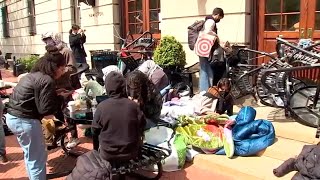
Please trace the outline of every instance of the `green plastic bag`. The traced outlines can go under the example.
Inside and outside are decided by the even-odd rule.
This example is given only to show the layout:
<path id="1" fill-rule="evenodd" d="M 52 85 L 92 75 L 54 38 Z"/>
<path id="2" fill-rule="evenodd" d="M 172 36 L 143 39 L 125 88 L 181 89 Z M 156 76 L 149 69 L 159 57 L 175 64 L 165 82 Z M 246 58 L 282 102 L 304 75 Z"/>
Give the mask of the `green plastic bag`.
<path id="1" fill-rule="evenodd" d="M 184 137 L 179 134 L 176 134 L 174 138 L 170 141 L 172 153 L 171 154 L 171 155 L 162 161 L 163 169 L 163 170 L 167 172 L 171 172 L 180 170 L 184 167 L 186 159 L 187 147 L 187 146 L 185 143 Z M 166 148 L 168 147 L 168 143 L 166 142 L 163 143 L 158 146 L 160 146 Z"/>
<path id="2" fill-rule="evenodd" d="M 150 144 L 169 149 L 171 148 L 171 155 L 162 161 L 163 166 L 163 170 L 167 172 L 170 172 L 179 170 L 184 167 L 185 162 L 186 158 L 187 148 L 184 137 L 180 134 L 176 134 L 169 142 L 171 147 L 169 147 L 168 141 L 171 137 L 173 130 L 169 128 L 165 127 L 155 127 L 145 131 L 145 141 Z M 157 167 L 153 167 L 154 170 Z"/>

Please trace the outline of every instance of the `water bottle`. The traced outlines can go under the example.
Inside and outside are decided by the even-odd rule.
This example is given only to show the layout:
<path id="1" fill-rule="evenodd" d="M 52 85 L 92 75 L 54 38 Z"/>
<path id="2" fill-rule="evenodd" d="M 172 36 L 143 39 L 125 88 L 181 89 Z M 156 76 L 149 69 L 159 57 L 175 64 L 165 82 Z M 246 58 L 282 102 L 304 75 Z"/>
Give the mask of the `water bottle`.
<path id="1" fill-rule="evenodd" d="M 92 106 L 91 109 L 94 117 L 94 115 L 98 104 L 95 97 L 92 101 Z"/>

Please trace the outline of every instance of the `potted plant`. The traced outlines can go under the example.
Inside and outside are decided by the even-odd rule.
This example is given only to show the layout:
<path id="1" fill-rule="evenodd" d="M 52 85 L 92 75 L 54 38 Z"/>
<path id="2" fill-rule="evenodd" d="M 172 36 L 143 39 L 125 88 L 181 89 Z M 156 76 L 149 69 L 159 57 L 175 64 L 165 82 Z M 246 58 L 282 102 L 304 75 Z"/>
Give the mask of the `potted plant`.
<path id="1" fill-rule="evenodd" d="M 177 41 L 175 37 L 171 36 L 165 36 L 160 40 L 160 44 L 157 47 L 154 52 L 154 60 L 156 64 L 157 64 L 166 70 L 175 70 L 180 69 L 184 67 L 186 63 L 186 54 L 181 43 Z"/>
<path id="2" fill-rule="evenodd" d="M 35 55 L 31 55 L 29 56 L 23 57 L 18 60 L 18 62 L 24 66 L 24 70 L 27 72 L 30 72 L 33 67 L 38 60 L 39 60 L 39 56 Z"/>

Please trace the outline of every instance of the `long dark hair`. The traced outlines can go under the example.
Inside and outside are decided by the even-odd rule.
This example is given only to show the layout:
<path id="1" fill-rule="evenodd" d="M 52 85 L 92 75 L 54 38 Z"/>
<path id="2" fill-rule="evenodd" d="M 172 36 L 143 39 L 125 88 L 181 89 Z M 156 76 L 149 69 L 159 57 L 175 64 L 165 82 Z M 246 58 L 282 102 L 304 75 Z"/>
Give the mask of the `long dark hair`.
<path id="1" fill-rule="evenodd" d="M 61 66 L 66 66 L 66 61 L 64 57 L 58 50 L 55 46 L 51 45 L 47 45 L 46 48 L 47 52 L 39 59 L 32 69 L 31 72 L 41 72 L 50 76 L 51 76 L 53 79 L 58 68 L 63 67 Z"/>
<path id="2" fill-rule="evenodd" d="M 137 99 L 142 106 L 152 98 L 152 94 L 155 88 L 154 84 L 150 81 L 146 75 L 140 71 L 136 70 L 127 75 L 126 79 L 127 91 L 128 96 L 133 97 L 131 98 Z"/>
<path id="3" fill-rule="evenodd" d="M 230 91 L 232 87 L 231 88 L 232 84 L 231 86 L 231 81 L 227 78 L 223 78 L 219 80 L 217 84 L 218 89 L 219 88 L 222 88 L 223 86 L 227 87 L 229 91 Z"/>

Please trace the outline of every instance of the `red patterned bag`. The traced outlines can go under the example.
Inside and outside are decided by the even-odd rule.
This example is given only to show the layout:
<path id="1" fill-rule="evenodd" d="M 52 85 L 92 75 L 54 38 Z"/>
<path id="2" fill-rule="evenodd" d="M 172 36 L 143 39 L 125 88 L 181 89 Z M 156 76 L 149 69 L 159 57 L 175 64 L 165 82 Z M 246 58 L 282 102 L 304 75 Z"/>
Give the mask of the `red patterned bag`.
<path id="1" fill-rule="evenodd" d="M 217 36 L 209 34 L 200 33 L 197 40 L 195 44 L 195 46 L 194 50 L 196 54 L 197 55 L 201 57 L 210 57 L 210 55 L 212 47 L 217 39 Z"/>

